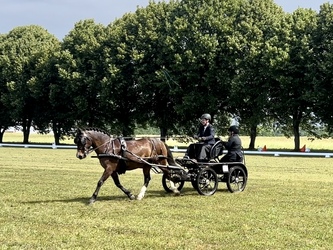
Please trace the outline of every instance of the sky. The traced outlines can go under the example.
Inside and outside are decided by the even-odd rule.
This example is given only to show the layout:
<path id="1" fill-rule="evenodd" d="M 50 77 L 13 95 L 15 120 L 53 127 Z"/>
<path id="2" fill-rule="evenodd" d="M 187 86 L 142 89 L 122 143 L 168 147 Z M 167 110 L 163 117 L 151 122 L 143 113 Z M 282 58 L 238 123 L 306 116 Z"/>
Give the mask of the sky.
<path id="1" fill-rule="evenodd" d="M 0 34 L 6 34 L 14 28 L 19 26 L 38 25 L 44 28 L 50 33 L 54 35 L 61 40 L 73 29 L 75 24 L 81 20 L 92 19 L 97 23 L 100 23 L 106 26 L 114 21 L 115 19 L 120 18 L 126 13 L 135 11 L 138 7 L 145 7 L 149 4 L 149 0 L 0 0 Z M 326 2 L 333 3 L 333 0 L 275 0 L 275 3 L 282 7 L 287 12 L 292 12 L 298 8 L 310 8 L 318 12 L 321 5 Z"/>

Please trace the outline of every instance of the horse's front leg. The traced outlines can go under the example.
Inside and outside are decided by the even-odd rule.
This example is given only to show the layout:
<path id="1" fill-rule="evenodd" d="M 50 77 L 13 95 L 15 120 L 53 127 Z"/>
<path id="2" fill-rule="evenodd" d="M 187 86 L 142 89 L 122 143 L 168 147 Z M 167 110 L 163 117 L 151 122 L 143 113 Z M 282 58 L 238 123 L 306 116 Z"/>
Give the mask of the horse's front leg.
<path id="1" fill-rule="evenodd" d="M 105 169 L 102 175 L 97 184 L 97 186 L 92 196 L 89 201 L 89 204 L 91 204 L 95 202 L 97 198 L 99 191 L 101 187 L 108 178 L 110 175 L 110 171 L 109 171 L 106 169 Z"/>
<path id="2" fill-rule="evenodd" d="M 134 200 L 135 199 L 135 195 L 134 195 L 128 190 L 122 186 L 119 180 L 119 177 L 117 172 L 115 170 L 111 175 L 111 176 L 113 179 L 115 185 L 120 189 L 128 196 L 130 200 Z"/>
<path id="3" fill-rule="evenodd" d="M 144 196 L 148 186 L 151 179 L 150 172 L 151 167 L 149 166 L 144 166 L 143 168 L 144 180 L 144 184 L 141 189 L 140 192 L 137 197 L 137 200 L 142 200 Z"/>

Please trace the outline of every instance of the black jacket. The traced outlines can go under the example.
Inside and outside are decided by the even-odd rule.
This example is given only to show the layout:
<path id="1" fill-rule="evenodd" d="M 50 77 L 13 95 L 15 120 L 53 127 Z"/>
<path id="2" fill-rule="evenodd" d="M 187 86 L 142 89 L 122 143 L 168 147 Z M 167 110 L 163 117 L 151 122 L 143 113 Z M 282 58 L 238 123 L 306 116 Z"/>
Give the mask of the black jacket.
<path id="1" fill-rule="evenodd" d="M 204 137 L 203 143 L 204 142 L 205 144 L 209 144 L 213 145 L 215 142 L 215 132 L 214 127 L 210 124 L 209 123 L 205 131 L 204 130 L 204 126 L 202 125 L 200 125 L 197 135 L 199 137 Z"/>
<path id="2" fill-rule="evenodd" d="M 229 138 L 227 142 L 223 142 L 224 147 L 228 150 L 226 157 L 227 157 L 229 161 L 241 161 L 243 160 L 242 145 L 241 140 L 238 135 L 237 133 Z"/>

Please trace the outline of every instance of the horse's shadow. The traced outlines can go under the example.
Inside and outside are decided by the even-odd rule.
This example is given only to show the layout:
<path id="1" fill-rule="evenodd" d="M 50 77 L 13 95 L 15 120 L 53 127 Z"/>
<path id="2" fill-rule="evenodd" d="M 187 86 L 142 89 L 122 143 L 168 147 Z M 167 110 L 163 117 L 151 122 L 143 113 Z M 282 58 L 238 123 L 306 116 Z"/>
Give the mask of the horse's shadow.
<path id="1" fill-rule="evenodd" d="M 89 204 L 89 201 L 90 197 L 86 197 L 81 196 L 83 197 L 77 197 L 66 199 L 60 199 L 40 200 L 24 201 L 23 204 L 36 204 L 51 203 L 55 203 L 59 202 L 64 203 L 76 203 Z M 127 200 L 131 201 L 126 195 L 122 194 L 117 195 L 117 194 L 105 195 L 98 196 L 97 201 L 110 201 Z M 153 191 L 148 191 L 145 196 L 154 197 L 164 197 L 170 196 L 174 195 L 170 193 L 166 193 L 165 191 L 157 191 L 151 190 Z"/>
<path id="2" fill-rule="evenodd" d="M 65 203 L 80 203 L 84 204 L 89 205 L 89 197 L 75 197 L 77 198 L 61 199 L 46 200 L 26 201 L 21 203 L 26 204 L 35 204 L 52 203 L 58 203 L 56 202 Z M 112 200 L 116 200 L 121 199 L 121 196 L 99 196 L 98 199 L 100 201 Z"/>
<path id="3" fill-rule="evenodd" d="M 197 196 L 199 195 L 197 191 L 193 188 L 189 187 L 184 187 L 181 191 L 181 192 L 179 196 L 177 196 L 172 193 L 168 193 L 163 190 L 148 190 L 144 199 L 151 197 L 159 198 L 164 197 L 172 197 L 193 196 Z M 65 203 L 81 203 L 87 205 L 89 205 L 89 201 L 90 197 L 86 197 L 81 196 L 83 197 L 77 197 L 66 199 L 60 199 L 44 200 L 26 201 L 21 203 L 26 204 L 33 204 L 54 203 L 58 202 Z M 97 201 L 118 201 L 122 200 L 135 201 L 137 200 L 131 200 L 123 194 L 113 194 L 109 195 L 106 195 L 98 196 Z M 219 189 L 215 192 L 219 192 L 225 193 L 229 191 L 226 189 Z"/>

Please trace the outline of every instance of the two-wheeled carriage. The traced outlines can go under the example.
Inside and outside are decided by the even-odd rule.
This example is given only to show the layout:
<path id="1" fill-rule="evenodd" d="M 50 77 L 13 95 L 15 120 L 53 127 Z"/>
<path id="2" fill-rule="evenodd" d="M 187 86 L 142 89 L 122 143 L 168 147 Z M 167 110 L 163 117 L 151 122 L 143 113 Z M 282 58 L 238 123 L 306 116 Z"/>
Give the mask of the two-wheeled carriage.
<path id="1" fill-rule="evenodd" d="M 176 158 L 176 162 L 181 166 L 169 166 L 170 171 L 169 175 L 164 174 L 162 178 L 162 185 L 167 192 L 172 192 L 171 185 L 175 185 L 180 192 L 186 182 L 191 182 L 192 186 L 197 190 L 199 194 L 208 196 L 214 194 L 218 188 L 218 182 L 225 182 L 229 191 L 232 192 L 240 192 L 244 190 L 247 184 L 248 174 L 247 168 L 243 162 L 220 162 L 221 157 L 223 154 L 223 146 L 222 141 L 218 140 L 212 147 L 210 151 L 210 158 L 204 162 L 197 161 L 196 159 L 192 159 Z"/>

